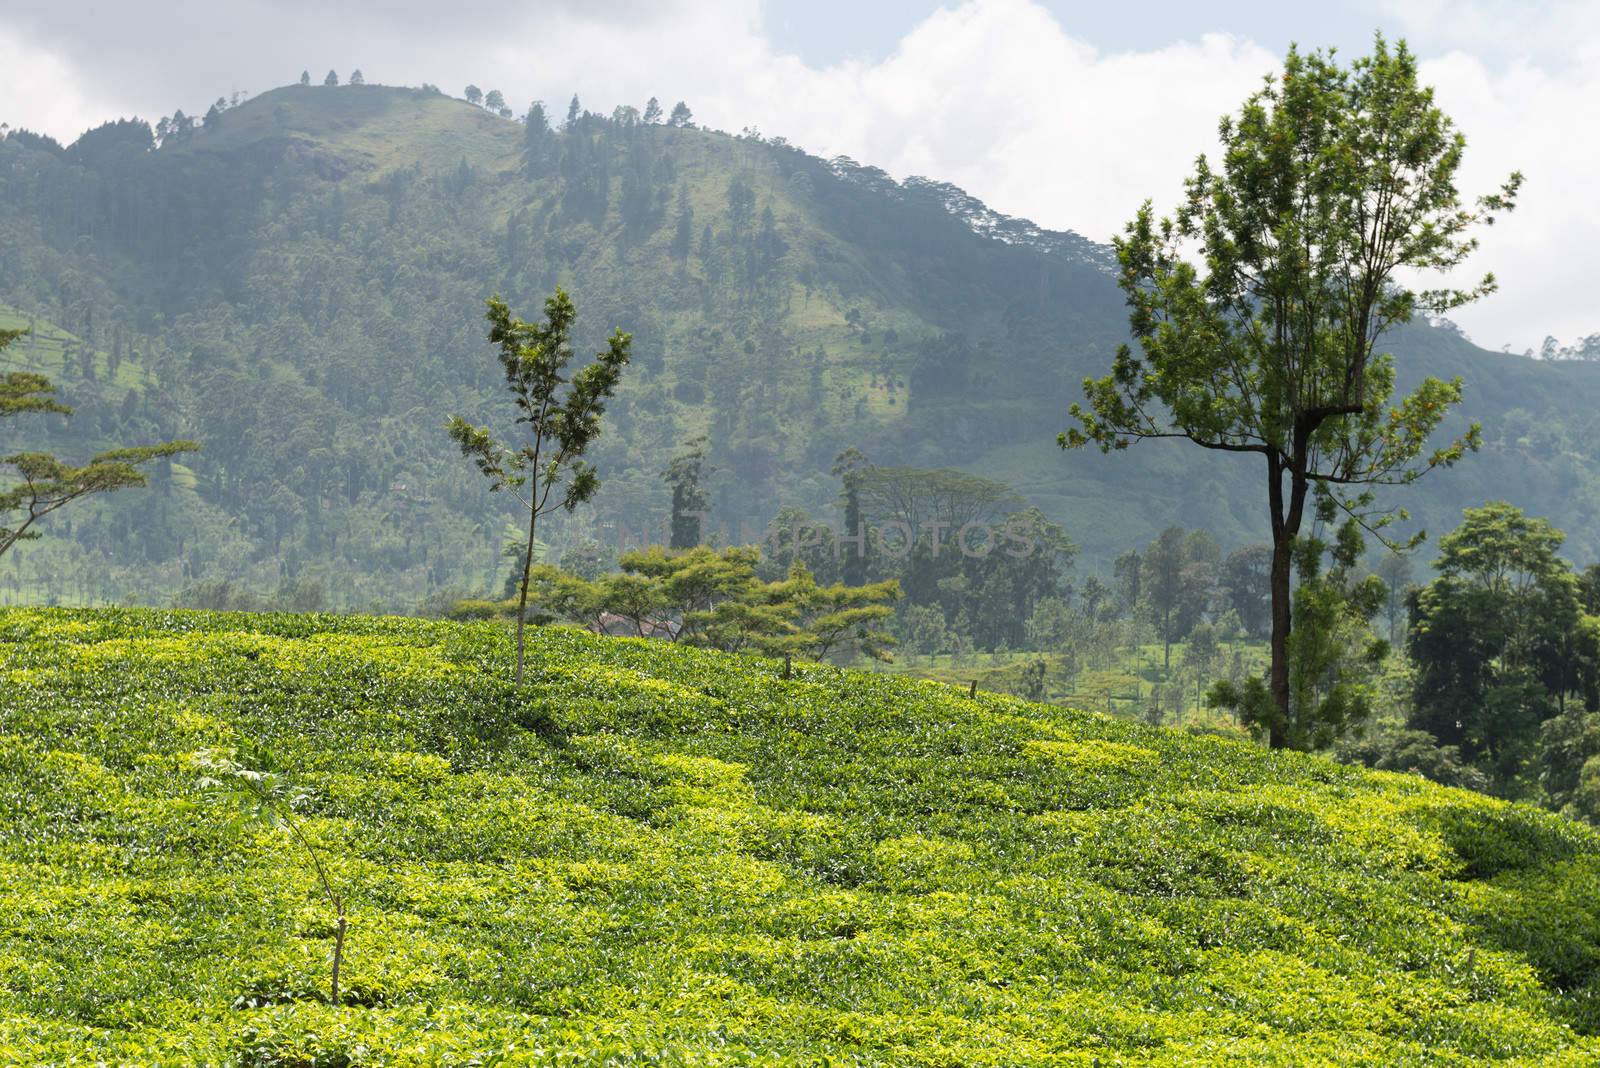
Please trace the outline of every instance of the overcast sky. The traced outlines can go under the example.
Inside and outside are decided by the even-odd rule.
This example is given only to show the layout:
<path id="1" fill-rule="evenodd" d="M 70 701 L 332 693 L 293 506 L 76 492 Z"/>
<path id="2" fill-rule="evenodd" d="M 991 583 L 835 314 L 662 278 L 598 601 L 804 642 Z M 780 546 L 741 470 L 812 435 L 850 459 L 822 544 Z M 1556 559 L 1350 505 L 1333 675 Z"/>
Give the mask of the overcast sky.
<path id="1" fill-rule="evenodd" d="M 561 107 L 575 90 L 591 110 L 609 111 L 616 103 L 686 99 L 702 123 L 734 131 L 751 125 L 825 156 L 844 153 L 900 176 L 920 174 L 957 183 L 1002 211 L 1105 241 L 1147 196 L 1170 206 L 1193 156 L 1212 144 L 1217 116 L 1237 106 L 1292 42 L 1360 51 L 1375 28 L 1410 39 L 1442 104 L 1469 136 L 1465 191 L 1482 192 L 1518 167 L 1528 175 L 1522 208 L 1487 235 L 1477 265 L 1500 276 L 1501 292 L 1455 318 L 1486 347 L 1536 347 L 1547 333 L 1567 341 L 1600 330 L 1595 249 L 1600 246 L 1600 137 L 1600 0 L 1415 0 L 1331 0 L 1315 5 L 1230 0 L 1073 3 L 1062 0 L 487 0 L 453 6 L 432 0 L 0 0 L 0 121 L 47 132 L 64 141 L 110 118 L 203 112 L 208 102 L 237 90 L 259 92 L 311 74 L 362 68 L 369 82 L 500 88 L 519 111 L 537 97 Z"/>

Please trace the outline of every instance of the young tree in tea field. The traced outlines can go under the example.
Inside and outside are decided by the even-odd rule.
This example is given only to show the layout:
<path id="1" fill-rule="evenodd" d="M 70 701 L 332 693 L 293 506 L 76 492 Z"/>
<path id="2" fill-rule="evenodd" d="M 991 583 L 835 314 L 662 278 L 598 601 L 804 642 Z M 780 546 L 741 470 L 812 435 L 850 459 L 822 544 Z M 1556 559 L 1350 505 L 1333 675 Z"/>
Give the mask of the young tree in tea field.
<path id="1" fill-rule="evenodd" d="M 594 495 L 600 484 L 593 468 L 582 458 L 600 432 L 600 419 L 629 359 L 631 335 L 615 329 L 605 350 L 568 380 L 565 373 L 573 357 L 570 334 L 578 312 L 567 293 L 559 287 L 545 303 L 545 321 L 534 325 L 514 316 L 498 295 L 488 300 L 489 341 L 494 344 L 517 410 L 515 443 L 502 443 L 488 428 L 475 426 L 454 415 L 446 427 L 451 437 L 489 480 L 491 491 L 511 491 L 528 511 L 528 525 L 520 576 L 516 634 L 515 682 L 520 685 L 524 676 L 526 620 L 529 582 L 539 517 L 559 506 L 571 511 Z"/>
<path id="2" fill-rule="evenodd" d="M 1342 68 L 1331 53 L 1289 51 L 1282 70 L 1220 126 L 1221 167 L 1199 158 L 1176 215 L 1157 221 L 1147 201 L 1115 244 L 1137 349 L 1122 346 L 1107 377 L 1085 381 L 1086 404 L 1072 406 L 1077 424 L 1060 436 L 1064 448 L 1094 444 L 1109 452 L 1145 439 L 1182 438 L 1206 449 L 1259 456 L 1264 463 L 1271 534 L 1271 657 L 1267 737 L 1274 748 L 1319 732 L 1293 720 L 1290 650 L 1293 555 L 1309 499 L 1325 494 L 1372 531 L 1404 513 L 1376 511 L 1373 487 L 1405 485 L 1477 447 L 1477 427 L 1430 451 L 1429 438 L 1461 394 L 1461 381 L 1425 380 L 1403 399 L 1393 400 L 1394 359 L 1376 348 L 1385 331 L 1421 310 L 1444 312 L 1480 298 L 1494 289 L 1492 274 L 1471 289 L 1412 290 L 1411 278 L 1461 267 L 1477 244 L 1472 232 L 1512 207 L 1521 176 L 1513 173 L 1499 191 L 1465 205 L 1455 183 L 1466 141 L 1417 79 L 1417 62 L 1403 43 L 1392 48 L 1379 36 L 1372 54 Z"/>
<path id="3" fill-rule="evenodd" d="M 74 466 L 44 452 L 22 452 L 0 457 L 0 470 L 10 469 L 20 481 L 8 486 L 0 483 L 0 557 L 20 541 L 40 536 L 31 528 L 43 517 L 88 495 L 147 485 L 148 479 L 140 467 L 152 461 L 199 449 L 194 441 L 180 440 L 157 445 L 109 449 L 94 456 L 83 466 Z M 0 376 L 0 419 L 31 413 L 71 415 L 74 409 L 55 399 L 55 388 L 44 376 L 30 372 L 8 372 Z M 26 331 L 0 330 L 0 351 L 23 335 Z"/>
<path id="4" fill-rule="evenodd" d="M 341 1000 L 341 978 L 348 921 L 345 896 L 335 889 L 322 852 L 307 835 L 295 810 L 309 795 L 309 791 L 295 789 L 279 775 L 246 767 L 236 759 L 236 750 L 230 748 L 202 749 L 190 756 L 192 765 L 200 774 L 199 785 L 204 789 L 237 790 L 250 801 L 243 814 L 287 833 L 311 861 L 317 881 L 334 917 L 332 957 L 330 967 L 330 1003 L 337 1007 Z"/>

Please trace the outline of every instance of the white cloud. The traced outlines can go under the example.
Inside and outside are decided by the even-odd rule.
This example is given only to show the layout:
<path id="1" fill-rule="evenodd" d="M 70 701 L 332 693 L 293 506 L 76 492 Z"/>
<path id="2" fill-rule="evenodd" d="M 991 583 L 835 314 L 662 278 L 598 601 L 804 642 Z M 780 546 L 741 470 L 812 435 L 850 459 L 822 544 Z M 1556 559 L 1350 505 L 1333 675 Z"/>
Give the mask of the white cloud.
<path id="1" fill-rule="evenodd" d="M 927 16 L 883 59 L 813 67 L 775 47 L 764 31 L 761 0 L 613 0 L 602 3 L 485 1 L 469 16 L 417 0 L 405 0 L 408 17 L 373 18 L 377 0 L 175 0 L 195 10 L 159 18 L 89 0 L 24 0 L 11 34 L 0 34 L 0 118 L 41 127 L 67 140 L 88 124 L 135 110 L 152 117 L 180 106 L 193 111 L 230 90 L 282 84 L 300 72 L 361 66 L 371 82 L 500 88 L 517 107 L 538 96 L 560 110 L 574 89 L 592 109 L 650 97 L 688 100 L 701 121 L 730 130 L 754 125 L 823 155 L 846 154 L 901 176 L 917 173 L 959 184 L 1002 211 L 1105 241 L 1148 196 L 1164 209 L 1174 204 L 1194 156 L 1214 144 L 1216 119 L 1235 108 L 1280 58 L 1250 41 L 1218 34 L 1129 52 L 1103 52 L 1077 38 L 1036 0 L 969 0 Z M 1463 188 L 1480 193 L 1517 166 L 1529 175 L 1522 209 L 1487 236 L 1478 265 L 1499 275 L 1503 292 L 1458 318 L 1487 345 L 1536 346 L 1546 332 L 1569 338 L 1600 328 L 1582 281 L 1590 251 L 1600 243 L 1600 200 L 1590 191 L 1600 158 L 1586 131 L 1600 105 L 1600 3 L 1563 0 L 1536 9 L 1500 1 L 1378 0 L 1394 25 L 1437 46 L 1423 73 L 1471 139 Z M 62 8 L 99 9 L 99 19 L 61 19 Z M 1482 56 L 1512 57 L 1493 67 Z"/>
<path id="2" fill-rule="evenodd" d="M 1595 176 L 1600 173 L 1600 146 L 1589 131 L 1600 111 L 1600 74 L 1579 65 L 1560 75 L 1519 62 L 1497 72 L 1463 52 L 1424 63 L 1422 76 L 1436 87 L 1438 100 L 1469 138 L 1462 178 L 1462 188 L 1475 194 L 1492 190 L 1514 168 L 1527 176 L 1518 209 L 1484 234 L 1476 264 L 1497 274 L 1501 292 L 1455 316 L 1475 339 L 1490 347 L 1536 348 L 1547 333 L 1567 341 L 1600 330 L 1600 312 L 1594 304 L 1595 253 L 1600 247 L 1600 202 L 1595 195 Z"/>
<path id="3" fill-rule="evenodd" d="M 84 94 L 74 68 L 62 57 L 28 44 L 0 26 L 0 121 L 14 128 L 25 128 L 54 135 L 69 142 L 82 130 L 114 116 L 115 107 L 105 100 L 92 100 Z"/>

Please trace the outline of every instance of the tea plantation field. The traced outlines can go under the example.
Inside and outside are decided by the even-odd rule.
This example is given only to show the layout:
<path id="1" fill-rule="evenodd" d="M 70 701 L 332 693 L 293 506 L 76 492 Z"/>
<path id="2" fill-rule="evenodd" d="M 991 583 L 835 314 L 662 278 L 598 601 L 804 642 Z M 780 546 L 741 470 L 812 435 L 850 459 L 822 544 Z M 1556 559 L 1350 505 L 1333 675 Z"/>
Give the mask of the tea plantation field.
<path id="1" fill-rule="evenodd" d="M 531 685 L 519 693 L 506 682 L 509 641 L 498 627 L 387 619 L 122 611 L 0 610 L 0 1063 L 302 1065 L 454 1064 L 1205 1065 L 1595 1065 L 1600 1053 L 1600 837 L 1526 807 L 1293 755 L 883 675 L 774 663 L 552 629 L 534 632 Z M 203 783 L 193 754 L 221 751 L 304 792 L 297 825 L 320 850 L 350 912 L 340 1005 L 327 995 L 334 927 L 313 867 L 286 829 L 248 816 L 233 794 Z"/>

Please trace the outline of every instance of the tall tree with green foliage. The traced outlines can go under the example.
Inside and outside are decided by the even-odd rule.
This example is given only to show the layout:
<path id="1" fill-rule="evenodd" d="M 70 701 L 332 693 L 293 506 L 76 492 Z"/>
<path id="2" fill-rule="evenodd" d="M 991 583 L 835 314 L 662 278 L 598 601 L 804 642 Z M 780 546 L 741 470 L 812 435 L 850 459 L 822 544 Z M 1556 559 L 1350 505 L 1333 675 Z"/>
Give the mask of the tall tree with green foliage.
<path id="1" fill-rule="evenodd" d="M 702 482 L 706 472 L 706 438 L 702 435 L 686 441 L 684 450 L 673 458 L 661 477 L 672 490 L 669 547 L 674 550 L 689 549 L 701 544 L 708 499 Z"/>
<path id="2" fill-rule="evenodd" d="M 844 530 L 839 540 L 840 550 L 845 553 L 841 568 L 843 585 L 857 587 L 867 583 L 869 542 L 862 502 L 862 486 L 871 463 L 859 449 L 851 447 L 838 454 L 831 470 L 832 474 L 841 480 L 841 497 Z"/>
<path id="3" fill-rule="evenodd" d="M 1240 623 L 1247 634 L 1253 637 L 1262 634 L 1270 617 L 1270 572 L 1272 553 L 1271 547 L 1264 545 L 1247 545 L 1230 552 L 1222 564 L 1219 581 L 1227 599 L 1227 604 L 1237 615 Z"/>
<path id="4" fill-rule="evenodd" d="M 1376 346 L 1386 331 L 1421 310 L 1442 314 L 1493 291 L 1492 274 L 1470 289 L 1412 290 L 1410 278 L 1459 268 L 1478 244 L 1471 232 L 1512 207 L 1521 178 L 1514 173 L 1499 191 L 1466 206 L 1455 184 L 1466 141 L 1417 79 L 1417 62 L 1404 43 L 1392 48 L 1379 36 L 1372 54 L 1342 68 L 1331 53 L 1289 51 L 1282 70 L 1220 126 L 1222 169 L 1200 157 L 1176 215 L 1157 221 L 1148 201 L 1115 244 L 1138 350 L 1123 345 L 1108 376 L 1085 381 L 1087 404 L 1072 406 L 1077 425 L 1060 436 L 1064 448 L 1094 444 L 1109 452 L 1145 439 L 1180 438 L 1207 449 L 1260 456 L 1264 462 L 1273 550 L 1270 696 L 1276 711 L 1268 740 L 1274 748 L 1317 732 L 1295 725 L 1289 657 L 1293 555 L 1309 497 L 1326 495 L 1372 530 L 1402 514 L 1375 510 L 1374 487 L 1407 485 L 1434 468 L 1451 465 L 1479 441 L 1475 425 L 1450 443 L 1428 450 L 1429 438 L 1461 394 L 1461 382 L 1427 379 L 1403 400 L 1392 401 L 1394 362 Z"/>
<path id="5" fill-rule="evenodd" d="M 631 336 L 617 328 L 606 349 L 568 380 L 565 373 L 573 357 L 570 335 L 578 313 L 568 294 L 559 287 L 545 303 L 545 320 L 534 325 L 514 316 L 498 296 L 488 299 L 489 341 L 498 347 L 498 357 L 517 410 L 515 444 L 503 444 L 485 427 L 477 427 L 454 415 L 446 426 L 450 436 L 490 481 L 491 491 L 507 490 L 517 497 L 528 512 L 527 541 L 524 548 L 516 623 L 516 684 L 523 682 L 528 591 L 539 516 L 559 506 L 571 512 L 599 489 L 599 479 L 583 455 L 601 431 L 601 417 L 629 359 Z M 552 493 L 560 487 L 561 496 L 553 500 Z"/>
<path id="6" fill-rule="evenodd" d="M 1169 671 L 1171 666 L 1170 650 L 1173 642 L 1183 640 L 1203 613 L 1214 585 L 1212 573 L 1204 560 L 1195 560 L 1191 553 L 1189 532 L 1177 526 L 1167 528 L 1151 542 L 1142 558 L 1140 587 L 1143 606 L 1164 646 L 1163 671 Z"/>
<path id="7" fill-rule="evenodd" d="M 0 557 L 21 541 L 39 537 L 33 526 L 46 515 L 90 495 L 146 485 L 149 478 L 140 468 L 150 462 L 199 449 L 194 441 L 180 440 L 156 445 L 114 448 L 97 453 L 84 466 L 73 466 L 46 452 L 22 452 L 0 457 L 0 472 L 9 469 L 20 480 L 8 487 L 0 483 Z M 55 399 L 55 388 L 45 376 L 30 372 L 8 372 L 0 377 L 0 419 L 29 413 L 71 415 L 74 409 Z M 0 351 L 27 332 L 20 330 L 0 330 Z"/>
<path id="8" fill-rule="evenodd" d="M 1567 693 L 1584 691 L 1584 676 L 1593 671 L 1585 644 L 1578 641 L 1584 617 L 1577 578 L 1558 553 L 1565 535 L 1544 519 L 1533 517 L 1502 501 L 1467 510 L 1462 525 L 1440 540 L 1439 576 L 1415 595 L 1408 649 L 1416 666 L 1410 727 L 1431 732 L 1442 744 L 1457 746 L 1464 757 L 1490 776 L 1498 793 L 1518 794 L 1517 782 L 1537 745 L 1541 724 L 1564 711 Z"/>

